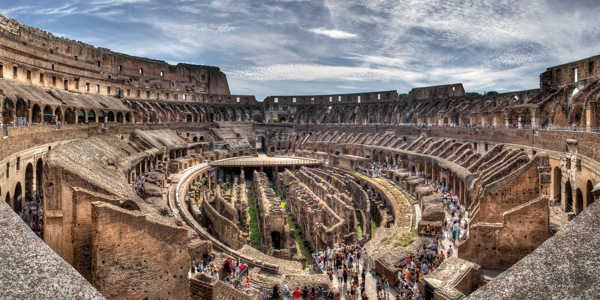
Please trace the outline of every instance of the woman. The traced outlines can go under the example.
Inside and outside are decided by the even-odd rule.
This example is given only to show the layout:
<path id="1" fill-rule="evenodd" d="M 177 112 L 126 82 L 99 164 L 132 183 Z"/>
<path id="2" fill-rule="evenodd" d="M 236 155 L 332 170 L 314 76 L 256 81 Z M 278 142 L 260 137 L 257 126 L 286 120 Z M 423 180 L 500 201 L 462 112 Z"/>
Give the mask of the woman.
<path id="1" fill-rule="evenodd" d="M 279 299 L 279 287 L 277 282 L 273 287 L 272 295 L 272 299 Z"/>

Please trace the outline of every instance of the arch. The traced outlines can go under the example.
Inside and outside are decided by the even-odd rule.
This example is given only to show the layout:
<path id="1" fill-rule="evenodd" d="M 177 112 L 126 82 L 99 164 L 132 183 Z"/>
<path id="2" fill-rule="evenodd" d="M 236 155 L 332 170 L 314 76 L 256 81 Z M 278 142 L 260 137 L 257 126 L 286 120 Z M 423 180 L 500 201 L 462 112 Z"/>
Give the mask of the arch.
<path id="1" fill-rule="evenodd" d="M 123 123 L 123 114 L 122 112 L 118 112 L 117 115 L 117 123 Z"/>
<path id="2" fill-rule="evenodd" d="M 29 112 L 27 108 L 27 105 L 23 99 L 19 98 L 16 105 L 16 114 L 17 118 L 25 118 L 26 121 L 29 121 L 28 114 Z"/>
<path id="3" fill-rule="evenodd" d="M 11 101 L 7 96 L 4 100 L 2 108 L 3 108 L 2 115 L 4 124 L 10 124 L 10 123 L 15 121 L 14 116 L 15 118 L 15 113 L 14 108 L 15 110 L 15 105 L 13 101 Z"/>
<path id="4" fill-rule="evenodd" d="M 286 123 L 287 121 L 288 120 L 284 117 L 281 117 L 280 119 L 280 123 Z"/>
<path id="5" fill-rule="evenodd" d="M 569 181 L 568 180 L 565 184 L 565 189 L 564 187 L 565 193 L 565 198 L 564 196 L 565 202 L 565 212 L 573 212 L 573 198 L 571 185 Z"/>
<path id="6" fill-rule="evenodd" d="M 593 186 L 591 180 L 588 180 L 586 184 L 586 199 L 584 208 L 586 208 L 594 202 L 594 199 L 592 194 Z"/>
<path id="7" fill-rule="evenodd" d="M 80 109 L 77 114 L 77 123 L 85 123 L 86 119 L 86 115 L 84 110 L 82 109 Z"/>
<path id="8" fill-rule="evenodd" d="M 31 163 L 29 163 L 26 168 L 25 177 L 25 197 L 26 199 L 30 199 L 32 197 L 33 193 L 33 167 Z"/>
<path id="9" fill-rule="evenodd" d="M 22 186 L 20 182 L 18 182 L 15 188 L 13 199 L 13 209 L 18 215 L 22 210 Z"/>
<path id="10" fill-rule="evenodd" d="M 36 179 L 35 188 L 36 192 L 38 195 L 43 193 L 43 175 L 44 169 L 43 162 L 41 158 L 39 158 L 36 163 Z"/>
<path id="11" fill-rule="evenodd" d="M 196 136 L 194 136 L 192 140 L 194 141 L 192 142 L 197 142 L 198 141 L 198 137 Z"/>
<path id="12" fill-rule="evenodd" d="M 32 108 L 32 123 L 41 123 L 42 121 L 42 114 L 41 109 L 39 104 L 34 104 Z"/>
<path id="13" fill-rule="evenodd" d="M 96 114 L 94 110 L 89 110 L 91 111 L 88 111 L 87 119 L 88 123 L 91 123 L 96 122 Z"/>
<path id="14" fill-rule="evenodd" d="M 58 107 L 54 110 L 54 114 L 56 117 L 56 121 L 58 122 L 62 122 L 63 120 L 62 109 L 59 107 Z"/>
<path id="15" fill-rule="evenodd" d="M 65 122 L 71 124 L 75 124 L 77 119 L 74 109 L 68 108 L 65 110 L 64 118 Z"/>
<path id="16" fill-rule="evenodd" d="M 532 124 L 531 122 L 532 118 L 532 114 L 530 109 L 525 109 L 521 115 L 521 122 L 522 126 L 531 126 Z"/>
<path id="17" fill-rule="evenodd" d="M 576 191 L 576 201 L 575 210 L 576 214 L 579 214 L 583 209 L 584 202 L 583 201 L 583 194 L 581 190 L 582 189 L 577 188 Z"/>
<path id="18" fill-rule="evenodd" d="M 115 120 L 115 116 L 113 112 L 111 111 L 109 111 L 107 115 L 107 122 L 114 122 Z"/>
<path id="19" fill-rule="evenodd" d="M 193 121 L 191 113 L 190 115 L 189 113 L 186 117 L 186 122 L 192 122 Z"/>
<path id="20" fill-rule="evenodd" d="M 554 167 L 552 175 L 553 189 L 552 197 L 555 202 L 559 202 L 561 199 L 561 172 L 560 168 L 558 166 Z"/>
<path id="21" fill-rule="evenodd" d="M 102 110 L 101 109 L 98 113 L 98 122 L 100 122 L 104 123 L 105 121 L 105 112 Z"/>
<path id="22" fill-rule="evenodd" d="M 13 206 L 12 199 L 10 193 L 11 192 L 7 192 L 5 199 L 5 202 L 14 209 L 14 204 Z"/>
<path id="23" fill-rule="evenodd" d="M 581 121 L 584 114 L 583 110 L 583 106 L 581 104 L 573 105 L 571 123 L 580 125 L 579 124 Z"/>
<path id="24" fill-rule="evenodd" d="M 42 121 L 49 124 L 50 123 L 52 123 L 53 119 L 52 107 L 51 107 L 48 105 L 47 104 L 44 108 L 43 113 L 43 119 Z"/>
<path id="25" fill-rule="evenodd" d="M 126 123 L 131 123 L 132 121 L 131 112 L 127 112 L 125 115 L 125 119 Z"/>

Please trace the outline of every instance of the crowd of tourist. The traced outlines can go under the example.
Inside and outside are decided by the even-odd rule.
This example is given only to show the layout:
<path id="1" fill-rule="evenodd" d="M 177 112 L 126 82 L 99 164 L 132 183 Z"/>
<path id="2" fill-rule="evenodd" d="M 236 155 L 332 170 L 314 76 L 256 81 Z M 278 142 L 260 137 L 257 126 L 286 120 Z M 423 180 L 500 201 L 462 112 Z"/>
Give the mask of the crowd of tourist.
<path id="1" fill-rule="evenodd" d="M 190 265 L 189 278 L 201 273 L 206 274 L 224 282 L 235 288 L 245 291 L 250 288 L 250 281 L 248 277 L 243 285 L 242 275 L 246 275 L 249 267 L 244 261 L 236 261 L 236 259 L 225 259 L 220 269 L 215 261 L 215 257 L 214 253 L 210 253 L 206 251 L 202 254 L 202 259 L 197 262 L 193 259 Z M 220 273 L 225 275 L 221 278 L 221 277 Z"/>
<path id="2" fill-rule="evenodd" d="M 378 177 L 385 176 L 385 171 L 387 170 L 394 169 L 398 169 L 398 166 L 392 163 L 384 162 L 373 162 L 370 164 L 365 166 L 361 166 L 359 165 L 355 170 L 355 171 L 372 178 L 374 177 Z"/>
<path id="3" fill-rule="evenodd" d="M 42 194 L 37 194 L 32 196 L 25 202 L 22 211 L 18 214 L 21 218 L 31 229 L 38 237 L 43 238 L 43 207 L 44 207 Z"/>

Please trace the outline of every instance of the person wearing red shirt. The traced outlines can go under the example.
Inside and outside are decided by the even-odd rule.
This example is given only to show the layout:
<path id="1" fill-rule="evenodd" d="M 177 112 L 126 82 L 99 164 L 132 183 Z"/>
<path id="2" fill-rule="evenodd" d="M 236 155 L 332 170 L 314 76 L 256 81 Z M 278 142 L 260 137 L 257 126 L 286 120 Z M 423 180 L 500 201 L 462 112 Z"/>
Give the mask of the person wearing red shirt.
<path id="1" fill-rule="evenodd" d="M 294 297 L 294 299 L 300 299 L 301 297 L 301 292 L 299 288 L 300 287 L 295 287 L 297 288 L 293 291 Z"/>

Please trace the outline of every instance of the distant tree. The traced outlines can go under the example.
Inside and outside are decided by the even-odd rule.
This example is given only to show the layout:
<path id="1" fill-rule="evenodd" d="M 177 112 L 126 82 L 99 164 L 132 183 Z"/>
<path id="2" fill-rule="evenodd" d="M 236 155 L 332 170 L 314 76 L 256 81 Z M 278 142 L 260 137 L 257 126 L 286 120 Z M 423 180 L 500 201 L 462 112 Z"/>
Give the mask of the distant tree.
<path id="1" fill-rule="evenodd" d="M 483 95 L 479 94 L 481 93 L 474 92 L 470 92 L 472 93 L 467 93 L 467 95 L 473 98 L 475 98 Z"/>
<path id="2" fill-rule="evenodd" d="M 487 95 L 496 95 L 499 93 L 496 91 L 491 91 L 487 92 Z"/>
<path id="3" fill-rule="evenodd" d="M 403 94 L 399 94 L 399 101 L 406 100 L 408 98 L 408 94 L 404 93 Z"/>

